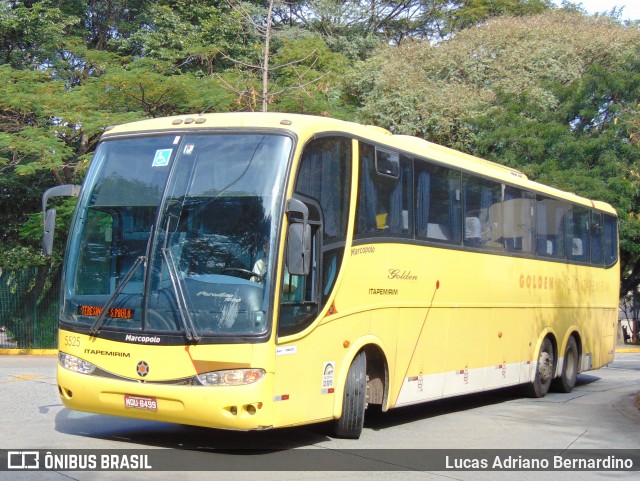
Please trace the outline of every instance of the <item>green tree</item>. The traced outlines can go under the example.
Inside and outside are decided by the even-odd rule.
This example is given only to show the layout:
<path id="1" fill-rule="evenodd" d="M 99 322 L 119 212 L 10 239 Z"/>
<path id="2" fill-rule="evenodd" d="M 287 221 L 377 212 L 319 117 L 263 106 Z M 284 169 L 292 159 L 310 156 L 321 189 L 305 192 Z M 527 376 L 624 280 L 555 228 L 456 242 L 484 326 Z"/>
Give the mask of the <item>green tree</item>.
<path id="1" fill-rule="evenodd" d="M 59 41 L 68 29 L 79 22 L 79 18 L 73 15 L 68 15 L 62 10 L 57 7 L 56 2 L 46 0 L 33 2 L 5 1 L 0 4 L 0 64 L 7 64 L 17 68 L 36 68 L 40 65 L 49 61 L 55 57 Z"/>
<path id="2" fill-rule="evenodd" d="M 490 19 L 503 16 L 528 16 L 542 13 L 549 10 L 554 4 L 549 0 L 445 0 L 440 2 L 446 10 L 443 23 L 444 27 L 443 33 L 447 34 L 478 25 Z"/>
<path id="3" fill-rule="evenodd" d="M 361 114 L 364 121 L 389 127 L 396 133 L 416 135 L 521 169 L 531 178 L 587 197 L 608 201 L 618 209 L 621 221 L 622 295 L 640 284 L 639 164 L 638 123 L 640 28 L 632 25 L 625 26 L 608 17 L 593 17 L 557 11 L 531 17 L 499 18 L 461 32 L 449 40 L 438 44 L 414 43 L 382 50 L 348 78 L 350 93 L 362 105 Z"/>
<path id="4" fill-rule="evenodd" d="M 344 103 L 343 93 L 339 79 L 342 73 L 348 69 L 348 60 L 343 54 L 332 52 L 326 42 L 319 36 L 298 31 L 291 31 L 290 36 L 280 39 L 280 48 L 274 55 L 274 62 L 277 67 L 273 73 L 274 84 L 280 89 L 280 94 L 275 97 L 274 108 L 280 111 L 322 115 L 329 115 L 346 119 L 354 115 L 353 109 Z"/>
<path id="5" fill-rule="evenodd" d="M 56 246 L 53 258 L 44 258 L 40 253 L 42 231 L 41 196 L 46 188 L 57 184 L 81 182 L 93 150 L 101 134 L 108 125 L 148 117 L 198 111 L 229 110 L 234 99 L 222 88 L 216 78 L 189 66 L 191 50 L 176 50 L 172 56 L 162 49 L 157 55 L 146 55 L 156 47 L 151 41 L 137 34 L 141 31 L 157 31 L 156 26 L 145 25 L 145 14 L 155 3 L 148 1 L 108 1 L 44 0 L 28 2 L 3 2 L 0 8 L 0 181 L 0 214 L 3 225 L 0 249 L 0 265 L 5 271 L 40 266 L 37 274 L 11 318 L 13 325 L 31 327 L 36 324 L 32 318 L 47 307 L 39 303 L 42 293 L 54 286 L 59 273 L 59 265 L 73 203 L 56 200 L 59 210 Z M 181 17 L 180 30 L 188 35 L 199 27 L 188 22 L 188 17 Z M 35 340 L 33 330 L 23 329 L 21 343 L 30 346 Z M 148 41 L 148 47 L 135 42 L 141 38 Z M 202 51 L 202 43 L 192 48 Z"/>
<path id="6" fill-rule="evenodd" d="M 314 33 L 295 27 L 276 22 L 273 15 L 273 10 L 278 3 L 273 0 L 268 0 L 266 10 L 244 3 L 238 5 L 238 11 L 242 12 L 245 28 L 253 33 L 251 40 L 254 54 L 236 57 L 225 55 L 225 60 L 232 63 L 234 67 L 216 75 L 237 98 L 236 103 L 240 109 L 265 111 L 274 109 L 291 110 L 298 112 L 341 116 L 341 94 L 336 78 L 347 64 L 347 59 L 341 54 L 331 51 L 322 37 Z"/>

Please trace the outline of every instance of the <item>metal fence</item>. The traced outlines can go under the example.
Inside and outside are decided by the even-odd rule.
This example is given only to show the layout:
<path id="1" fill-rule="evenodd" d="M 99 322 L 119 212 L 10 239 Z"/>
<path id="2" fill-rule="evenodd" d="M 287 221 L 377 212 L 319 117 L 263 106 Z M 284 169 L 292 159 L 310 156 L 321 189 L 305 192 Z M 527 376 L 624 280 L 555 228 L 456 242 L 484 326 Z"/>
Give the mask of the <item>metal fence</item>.
<path id="1" fill-rule="evenodd" d="M 0 348 L 36 348 L 53 349 L 57 347 L 57 323 L 59 304 L 60 282 L 60 267 L 43 266 L 16 271 L 1 271 L 0 276 Z"/>

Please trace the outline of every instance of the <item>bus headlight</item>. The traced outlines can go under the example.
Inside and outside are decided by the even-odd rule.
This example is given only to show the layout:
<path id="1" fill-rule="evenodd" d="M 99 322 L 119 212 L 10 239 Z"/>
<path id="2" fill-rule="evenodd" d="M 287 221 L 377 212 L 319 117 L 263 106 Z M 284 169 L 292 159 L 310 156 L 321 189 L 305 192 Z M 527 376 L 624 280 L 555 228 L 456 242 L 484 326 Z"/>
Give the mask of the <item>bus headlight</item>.
<path id="1" fill-rule="evenodd" d="M 260 369 L 237 369 L 233 370 L 216 371 L 200 374 L 196 376 L 199 383 L 204 386 L 233 386 L 249 384 L 256 382 L 264 376 L 266 370 Z"/>
<path id="2" fill-rule="evenodd" d="M 66 369 L 71 371 L 80 373 L 85 374 L 91 374 L 96 368 L 96 366 L 89 362 L 75 356 L 60 352 L 59 355 L 59 364 Z"/>

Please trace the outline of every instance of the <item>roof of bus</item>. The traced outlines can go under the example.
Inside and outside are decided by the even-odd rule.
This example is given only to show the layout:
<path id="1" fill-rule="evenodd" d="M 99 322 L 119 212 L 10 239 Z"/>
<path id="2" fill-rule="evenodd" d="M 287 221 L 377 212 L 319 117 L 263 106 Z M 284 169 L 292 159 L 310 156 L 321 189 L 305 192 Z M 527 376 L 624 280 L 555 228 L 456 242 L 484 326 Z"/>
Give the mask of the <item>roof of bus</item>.
<path id="1" fill-rule="evenodd" d="M 181 131 L 185 130 L 246 128 L 277 129 L 293 132 L 304 142 L 315 134 L 325 132 L 344 133 L 390 147 L 460 169 L 497 179 L 507 183 L 596 208 L 611 213 L 615 213 L 615 209 L 605 202 L 594 201 L 529 180 L 523 173 L 517 170 L 415 137 L 404 135 L 395 135 L 383 128 L 339 120 L 327 117 L 285 113 L 276 113 L 236 112 L 226 113 L 185 115 L 144 120 L 111 127 L 105 132 L 103 138 L 138 132 Z"/>

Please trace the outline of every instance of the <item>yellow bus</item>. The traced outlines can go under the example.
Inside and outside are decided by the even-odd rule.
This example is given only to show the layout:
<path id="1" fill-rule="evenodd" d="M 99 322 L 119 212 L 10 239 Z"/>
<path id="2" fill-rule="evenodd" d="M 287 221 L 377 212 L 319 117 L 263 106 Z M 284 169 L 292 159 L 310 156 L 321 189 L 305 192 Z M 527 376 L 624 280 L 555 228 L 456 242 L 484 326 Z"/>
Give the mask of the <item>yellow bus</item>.
<path id="1" fill-rule="evenodd" d="M 579 372 L 604 366 L 613 360 L 617 317 L 619 276 L 617 218 L 613 207 L 533 182 L 521 172 L 412 137 L 394 135 L 382 129 L 328 118 L 278 113 L 229 113 L 153 119 L 114 127 L 104 133 L 81 189 L 66 252 L 59 329 L 58 387 L 64 405 L 73 410 L 233 430 L 257 430 L 331 421 L 337 437 L 359 438 L 368 404 L 380 405 L 381 410 L 508 386 L 523 385 L 530 396 L 543 397 L 551 386 L 569 393 Z M 52 196 L 77 194 L 78 188 L 63 185 L 45 193 L 43 204 Z M 53 209 L 48 211 L 44 245 L 51 247 Z"/>

